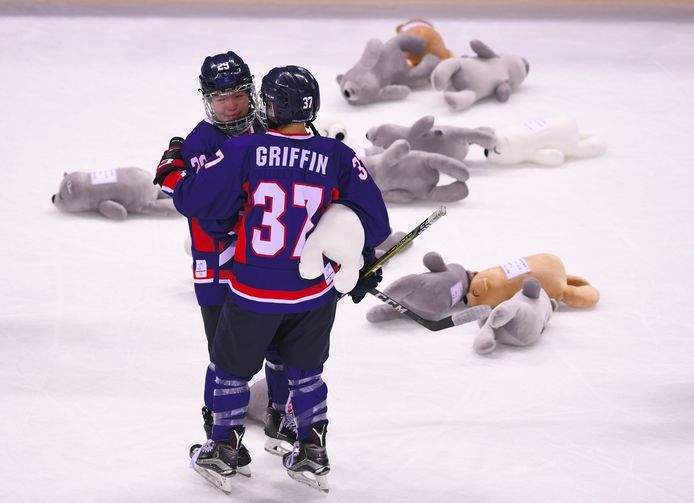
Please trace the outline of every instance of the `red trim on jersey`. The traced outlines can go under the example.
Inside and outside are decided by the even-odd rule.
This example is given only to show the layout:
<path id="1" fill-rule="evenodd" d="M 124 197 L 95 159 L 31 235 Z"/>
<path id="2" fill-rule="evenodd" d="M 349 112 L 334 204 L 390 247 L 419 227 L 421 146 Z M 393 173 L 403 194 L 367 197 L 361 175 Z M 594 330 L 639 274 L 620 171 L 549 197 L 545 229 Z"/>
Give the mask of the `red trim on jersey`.
<path id="1" fill-rule="evenodd" d="M 166 176 L 162 183 L 162 189 L 167 192 L 173 193 L 175 188 L 177 184 L 185 175 L 185 171 L 174 171 Z"/>
<path id="2" fill-rule="evenodd" d="M 201 227 L 198 218 L 191 218 L 191 235 L 193 248 L 198 251 L 205 252 L 216 252 L 214 239 L 209 236 Z"/>
<path id="3" fill-rule="evenodd" d="M 242 186 L 242 188 L 246 194 L 246 202 L 244 203 L 243 214 L 238 223 L 236 230 L 238 237 L 234 257 L 235 260 L 240 263 L 246 263 L 246 259 L 247 237 L 245 229 L 245 220 L 247 216 L 250 205 L 250 182 L 246 181 Z"/>
<path id="4" fill-rule="evenodd" d="M 274 129 L 268 129 L 265 133 L 275 136 L 287 137 L 295 139 L 304 139 L 311 138 L 314 136 L 308 132 L 302 133 L 284 133 Z"/>
<path id="5" fill-rule="evenodd" d="M 332 283 L 328 284 L 324 281 L 310 287 L 296 291 L 272 290 L 267 290 L 253 287 L 239 283 L 233 273 L 229 270 L 229 281 L 232 288 L 240 294 L 259 299 L 269 301 L 275 300 L 294 301 L 301 300 L 305 298 L 311 298 L 324 292 L 332 287 Z"/>

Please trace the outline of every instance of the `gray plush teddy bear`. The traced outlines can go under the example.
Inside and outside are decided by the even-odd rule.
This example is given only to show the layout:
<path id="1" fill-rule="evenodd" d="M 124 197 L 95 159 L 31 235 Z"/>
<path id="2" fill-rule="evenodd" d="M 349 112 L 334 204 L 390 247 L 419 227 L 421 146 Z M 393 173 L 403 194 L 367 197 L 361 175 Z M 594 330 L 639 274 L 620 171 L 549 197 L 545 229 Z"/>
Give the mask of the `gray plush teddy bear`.
<path id="1" fill-rule="evenodd" d="M 477 144 L 486 149 L 493 149 L 496 143 L 496 139 L 493 129 L 486 127 L 472 129 L 453 126 L 434 126 L 434 116 L 427 115 L 414 122 L 411 127 L 388 124 L 371 127 L 366 134 L 367 139 L 375 146 L 386 148 L 399 139 L 404 139 L 408 141 L 412 150 L 417 150 L 445 155 L 463 162 L 468 152 L 470 144 Z"/>
<path id="2" fill-rule="evenodd" d="M 384 200 L 388 202 L 407 203 L 417 200 L 444 202 L 451 202 L 460 200 L 466 197 L 469 193 L 466 181 L 470 174 L 462 162 L 444 155 L 418 151 L 410 151 L 410 146 L 407 141 L 401 139 L 396 141 L 382 153 L 363 157 L 363 164 L 378 186 L 382 193 Z M 441 172 L 457 180 L 447 185 L 437 186 Z"/>
<path id="3" fill-rule="evenodd" d="M 395 100 L 401 100 L 408 96 L 411 87 L 426 84 L 433 70 L 440 61 L 438 57 L 428 52 L 416 67 L 410 69 L 404 53 L 421 54 L 426 50 L 426 43 L 423 37 L 406 34 L 400 34 L 384 43 L 378 39 L 370 39 L 358 63 L 344 74 L 337 75 L 337 79 L 342 95 L 350 105 L 363 105 L 378 101 Z"/>
<path id="4" fill-rule="evenodd" d="M 494 94 L 499 102 L 507 101 L 512 91 L 516 90 L 527 76 L 529 69 L 529 64 L 524 58 L 515 55 L 503 54 L 499 55 L 479 40 L 472 40 L 470 46 L 478 57 L 470 57 L 450 58 L 442 61 L 431 74 L 432 85 L 435 89 L 444 91 L 444 99 L 453 110 L 463 110 L 468 108 L 477 101 Z"/>
<path id="5" fill-rule="evenodd" d="M 407 308 L 426 319 L 433 320 L 438 320 L 451 313 L 452 309 L 463 300 L 468 290 L 471 274 L 462 266 L 458 264 L 446 264 L 437 252 L 429 252 L 423 258 L 424 265 L 430 272 L 419 274 L 411 274 L 398 279 L 386 288 L 384 292 Z M 375 323 L 404 317 L 400 313 L 388 305 L 380 305 L 370 309 L 367 313 L 367 321 Z"/>
<path id="6" fill-rule="evenodd" d="M 160 214 L 165 215 L 178 214 L 171 198 L 162 193 L 160 189 L 152 184 L 152 174 L 142 169 L 133 167 L 126 167 L 102 171 L 65 173 L 57 193 L 52 196 L 52 202 L 59 210 L 67 212 L 77 212 L 96 211 L 109 219 L 118 220 L 126 220 L 128 213 Z"/>
<path id="7" fill-rule="evenodd" d="M 474 350 L 480 354 L 485 354 L 495 350 L 496 342 L 516 346 L 526 346 L 537 341 L 547 324 L 553 312 L 558 306 L 557 301 L 549 298 L 546 292 L 542 289 L 538 280 L 532 276 L 523 280 L 522 290 L 518 291 L 512 298 L 503 302 L 494 308 L 486 321 L 480 322 L 481 329 L 473 344 Z"/>

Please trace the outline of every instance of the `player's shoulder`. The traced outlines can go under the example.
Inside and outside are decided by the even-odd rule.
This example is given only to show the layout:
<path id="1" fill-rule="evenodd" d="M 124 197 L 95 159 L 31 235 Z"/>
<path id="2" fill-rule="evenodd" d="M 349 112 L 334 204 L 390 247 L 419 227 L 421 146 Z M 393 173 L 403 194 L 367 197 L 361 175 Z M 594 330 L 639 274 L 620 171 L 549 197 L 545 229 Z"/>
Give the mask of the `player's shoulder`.
<path id="1" fill-rule="evenodd" d="M 232 152 L 239 153 L 262 143 L 262 137 L 265 135 L 259 134 L 246 134 L 234 137 L 233 137 L 225 141 L 222 146 L 222 150 L 226 152 Z"/>
<path id="2" fill-rule="evenodd" d="M 186 141 L 193 140 L 197 140 L 203 137 L 209 136 L 213 134 L 217 131 L 216 127 L 207 119 L 203 119 L 196 125 L 186 137 Z"/>

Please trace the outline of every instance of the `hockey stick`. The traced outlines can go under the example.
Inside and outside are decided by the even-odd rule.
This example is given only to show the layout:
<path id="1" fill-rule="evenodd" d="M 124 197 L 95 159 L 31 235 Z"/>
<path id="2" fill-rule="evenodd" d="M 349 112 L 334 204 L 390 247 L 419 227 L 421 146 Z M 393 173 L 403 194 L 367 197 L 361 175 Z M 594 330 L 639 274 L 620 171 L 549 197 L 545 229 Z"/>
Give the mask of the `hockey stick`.
<path id="1" fill-rule="evenodd" d="M 491 307 L 487 305 L 479 305 L 468 308 L 459 312 L 438 320 L 429 320 L 422 317 L 407 308 L 388 295 L 375 288 L 368 291 L 374 296 L 394 309 L 401 314 L 411 319 L 431 331 L 437 331 L 455 326 L 482 319 L 487 318 L 491 312 Z"/>
<path id="2" fill-rule="evenodd" d="M 360 279 L 365 278 L 371 275 L 395 255 L 422 233 L 436 221 L 446 214 L 446 206 L 441 206 L 415 228 L 406 235 L 397 243 L 388 250 L 378 259 L 361 275 Z M 348 294 L 339 294 L 338 301 L 342 298 Z"/>
<path id="3" fill-rule="evenodd" d="M 365 271 L 361 278 L 365 278 L 372 274 L 417 237 L 439 219 L 446 214 L 446 206 L 441 206 L 409 233 L 405 236 L 388 250 Z"/>

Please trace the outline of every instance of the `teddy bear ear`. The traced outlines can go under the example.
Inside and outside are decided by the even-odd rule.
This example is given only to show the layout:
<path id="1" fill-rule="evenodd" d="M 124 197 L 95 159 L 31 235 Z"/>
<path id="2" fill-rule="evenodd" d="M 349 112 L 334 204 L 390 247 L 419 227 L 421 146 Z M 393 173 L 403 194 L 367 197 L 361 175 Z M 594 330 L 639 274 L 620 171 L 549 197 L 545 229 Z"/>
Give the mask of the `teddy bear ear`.
<path id="1" fill-rule="evenodd" d="M 68 176 L 68 173 L 66 172 L 64 172 L 63 176 L 66 177 Z"/>
<path id="2" fill-rule="evenodd" d="M 428 115 L 419 119 L 415 122 L 413 124 L 410 131 L 410 136 L 414 138 L 422 136 L 426 134 L 433 127 L 435 119 L 433 115 Z"/>
<path id="3" fill-rule="evenodd" d="M 340 84 L 341 84 L 344 77 L 343 74 L 338 74 L 336 78 L 337 83 Z"/>

